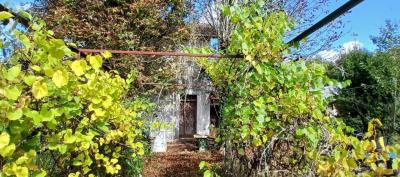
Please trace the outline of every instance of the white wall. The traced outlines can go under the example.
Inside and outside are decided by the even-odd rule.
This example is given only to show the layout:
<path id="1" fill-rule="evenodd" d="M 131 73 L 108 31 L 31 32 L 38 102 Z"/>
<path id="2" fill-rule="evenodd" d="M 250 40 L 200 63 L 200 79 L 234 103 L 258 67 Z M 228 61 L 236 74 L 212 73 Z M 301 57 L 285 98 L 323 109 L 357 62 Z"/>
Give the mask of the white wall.
<path id="1" fill-rule="evenodd" d="M 197 129 L 197 134 L 202 135 L 209 135 L 210 129 L 209 131 L 210 119 L 210 107 L 209 94 L 202 92 L 197 95 L 197 116 L 196 114 L 197 120 L 196 119 L 197 124 L 196 131 Z"/>

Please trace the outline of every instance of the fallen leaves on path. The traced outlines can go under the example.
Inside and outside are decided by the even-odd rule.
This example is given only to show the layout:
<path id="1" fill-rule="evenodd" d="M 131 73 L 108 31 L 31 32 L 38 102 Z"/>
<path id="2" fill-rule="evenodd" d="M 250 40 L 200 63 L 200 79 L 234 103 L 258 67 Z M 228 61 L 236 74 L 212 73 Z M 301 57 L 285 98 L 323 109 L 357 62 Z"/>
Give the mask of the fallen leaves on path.
<path id="1" fill-rule="evenodd" d="M 181 152 L 174 152 L 158 153 L 153 156 L 146 158 L 143 171 L 143 177 L 202 177 L 202 173 L 199 170 L 199 162 L 204 161 L 215 163 L 222 162 L 222 155 L 215 151 L 215 152 L 208 151 L 206 152 L 183 151 Z"/>

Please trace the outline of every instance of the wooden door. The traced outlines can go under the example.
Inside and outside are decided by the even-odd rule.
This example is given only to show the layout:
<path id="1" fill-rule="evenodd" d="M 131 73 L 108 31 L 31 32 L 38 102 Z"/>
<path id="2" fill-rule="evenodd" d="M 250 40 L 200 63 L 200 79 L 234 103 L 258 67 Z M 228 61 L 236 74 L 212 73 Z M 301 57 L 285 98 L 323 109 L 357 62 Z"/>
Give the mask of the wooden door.
<path id="1" fill-rule="evenodd" d="M 197 102 L 196 95 L 188 95 L 185 97 L 183 97 L 180 106 L 181 112 L 181 116 L 179 130 L 179 136 L 183 138 L 188 137 L 192 138 L 193 136 L 196 132 L 196 122 Z"/>

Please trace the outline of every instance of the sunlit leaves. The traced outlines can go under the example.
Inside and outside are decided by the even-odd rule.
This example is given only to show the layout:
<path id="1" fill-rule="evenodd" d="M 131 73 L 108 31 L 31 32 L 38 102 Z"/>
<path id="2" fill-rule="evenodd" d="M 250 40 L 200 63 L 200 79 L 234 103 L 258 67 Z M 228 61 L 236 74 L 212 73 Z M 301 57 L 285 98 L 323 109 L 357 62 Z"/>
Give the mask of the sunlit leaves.
<path id="1" fill-rule="evenodd" d="M 5 77 L 7 80 L 12 81 L 18 77 L 21 71 L 21 65 L 17 65 L 12 67 L 6 72 Z"/>
<path id="2" fill-rule="evenodd" d="M 23 114 L 23 113 L 22 109 L 16 109 L 18 110 L 8 112 L 7 114 L 7 118 L 10 120 L 17 120 L 21 118 Z"/>
<path id="3" fill-rule="evenodd" d="M 51 170 L 42 160 L 35 157 L 37 150 L 41 152 L 39 158 L 51 154 L 63 161 L 53 162 L 50 168 L 55 164 L 60 172 L 72 172 L 70 166 L 75 166 L 76 173 L 70 173 L 79 176 L 94 176 L 89 172 L 94 171 L 107 175 L 118 174 L 122 169 L 121 164 L 124 158 L 130 158 L 144 155 L 144 148 L 140 141 L 142 133 L 143 124 L 139 118 L 139 112 L 148 108 L 147 104 L 139 100 L 132 103 L 124 98 L 128 88 L 127 81 L 116 74 L 102 71 L 102 56 L 89 56 L 86 61 L 71 57 L 72 53 L 62 40 L 54 39 L 51 32 L 43 31 L 44 23 L 32 23 L 33 32 L 26 34 L 15 30 L 11 35 L 15 35 L 25 47 L 15 51 L 9 62 L 0 64 L 0 83 L 5 86 L 0 88 L 0 114 L 4 118 L 0 123 L 0 163 L 1 175 L 22 177 L 29 176 L 46 176 L 46 170 Z M 29 62 L 29 67 L 20 65 L 21 57 Z M 96 154 L 102 155 L 100 161 L 94 158 Z M 108 58 L 110 54 L 104 52 L 103 57 Z M 122 157 L 121 153 L 128 153 L 128 157 Z M 76 156 L 72 154 L 80 154 Z"/>
<path id="4" fill-rule="evenodd" d="M 17 100 L 18 98 L 21 94 L 22 90 L 15 86 L 8 86 L 10 87 L 6 87 L 4 90 L 4 96 L 9 99 L 12 100 Z"/>
<path id="5" fill-rule="evenodd" d="M 385 149 L 385 145 L 383 137 L 379 137 L 378 141 L 380 146 L 380 148 Z"/>
<path id="6" fill-rule="evenodd" d="M 58 87 L 62 87 L 66 85 L 67 85 L 68 81 L 68 77 L 67 73 L 64 72 L 60 70 L 57 70 L 53 75 L 52 79 L 56 86 Z"/>
<path id="7" fill-rule="evenodd" d="M 15 144 L 10 144 L 0 149 L 0 154 L 2 157 L 6 157 L 11 156 L 14 152 L 16 148 Z"/>
<path id="8" fill-rule="evenodd" d="M 88 59 L 90 64 L 94 69 L 98 69 L 101 68 L 103 62 L 101 57 L 97 55 L 98 56 L 88 56 Z"/>
<path id="9" fill-rule="evenodd" d="M 16 177 L 27 177 L 29 176 L 29 172 L 27 167 L 16 167 L 15 172 Z"/>
<path id="10" fill-rule="evenodd" d="M 390 173 L 394 171 L 385 165 L 390 153 L 396 152 L 393 147 L 387 145 L 382 137 L 378 138 L 375 126 L 381 125 L 378 119 L 370 121 L 365 139 L 360 140 L 352 136 L 353 130 L 345 125 L 341 120 L 331 117 L 327 109 L 330 98 L 325 95 L 326 86 L 340 89 L 350 84 L 345 82 L 341 83 L 331 79 L 326 74 L 326 65 L 313 61 L 284 61 L 283 54 L 287 47 L 282 40 L 285 33 L 293 25 L 283 12 L 267 12 L 261 1 L 257 1 L 261 3 L 250 3 L 242 6 L 224 7 L 221 12 L 230 17 L 232 23 L 237 24 L 231 35 L 228 51 L 232 53 L 244 53 L 244 60 L 227 62 L 221 61 L 198 61 L 224 96 L 223 101 L 222 127 L 219 139 L 223 141 L 227 148 L 235 152 L 229 156 L 245 166 L 257 160 L 263 163 L 256 168 L 268 167 L 267 171 L 274 167 L 277 162 L 293 175 L 303 176 L 307 174 L 313 174 L 323 176 L 337 176 L 374 175 L 379 176 Z M 368 167 L 365 173 L 361 172 L 363 167 Z M 250 157 L 245 149 L 252 151 Z M 266 158 L 264 153 L 268 154 Z"/>
<path id="11" fill-rule="evenodd" d="M 102 54 L 102 56 L 106 59 L 108 59 L 112 57 L 112 53 L 108 51 L 104 51 Z"/>
<path id="12" fill-rule="evenodd" d="M 8 19 L 14 16 L 10 13 L 5 11 L 1 11 L 0 14 L 0 21 Z"/>
<path id="13" fill-rule="evenodd" d="M 37 99 L 40 99 L 48 95 L 48 88 L 46 83 L 39 79 L 40 80 L 35 81 L 32 86 L 32 92 L 33 96 Z"/>
<path id="14" fill-rule="evenodd" d="M 2 132 L 0 135 L 0 149 L 1 149 L 8 145 L 10 140 L 10 137 L 8 133 L 6 132 Z"/>
<path id="15" fill-rule="evenodd" d="M 29 76 L 24 76 L 23 79 L 24 83 L 28 85 L 28 86 L 32 86 L 36 79 L 37 78 L 33 75 L 27 75 Z"/>
<path id="16" fill-rule="evenodd" d="M 66 131 L 64 135 L 64 143 L 69 144 L 71 144 L 75 142 L 76 141 L 76 137 L 72 134 L 72 130 L 70 129 L 66 130 Z"/>
<path id="17" fill-rule="evenodd" d="M 75 74 L 75 75 L 80 76 L 84 74 L 85 74 L 86 68 L 87 70 L 87 65 L 86 61 L 82 60 L 76 60 L 72 62 L 71 66 L 70 66 L 72 70 Z"/>

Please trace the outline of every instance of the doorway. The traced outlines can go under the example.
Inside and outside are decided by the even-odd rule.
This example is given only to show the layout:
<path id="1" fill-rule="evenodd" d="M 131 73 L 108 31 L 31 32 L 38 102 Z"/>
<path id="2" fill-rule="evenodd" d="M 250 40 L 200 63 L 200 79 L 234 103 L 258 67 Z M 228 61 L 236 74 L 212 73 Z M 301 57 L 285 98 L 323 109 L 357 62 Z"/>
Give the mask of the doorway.
<path id="1" fill-rule="evenodd" d="M 181 100 L 180 105 L 181 114 L 180 112 L 181 118 L 179 124 L 179 137 L 182 138 L 193 138 L 193 135 L 196 134 L 196 126 L 197 102 L 197 96 L 195 95 L 186 95 Z"/>

